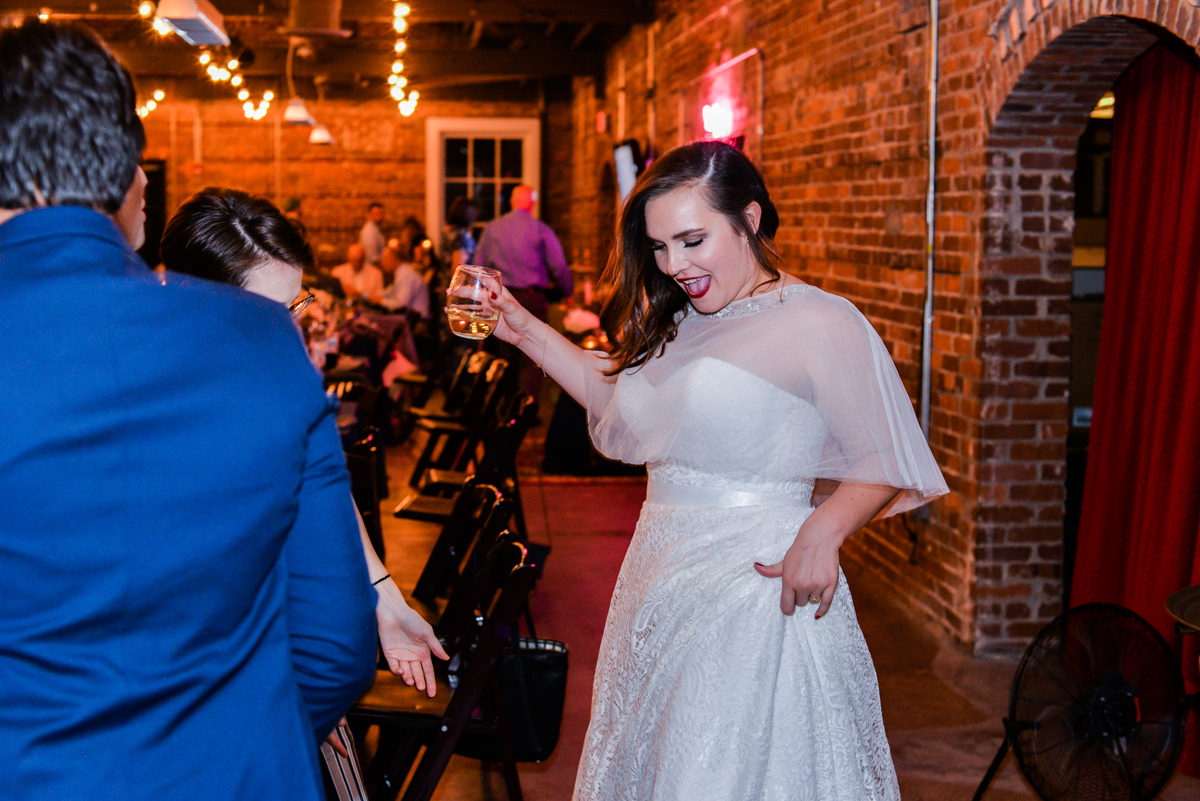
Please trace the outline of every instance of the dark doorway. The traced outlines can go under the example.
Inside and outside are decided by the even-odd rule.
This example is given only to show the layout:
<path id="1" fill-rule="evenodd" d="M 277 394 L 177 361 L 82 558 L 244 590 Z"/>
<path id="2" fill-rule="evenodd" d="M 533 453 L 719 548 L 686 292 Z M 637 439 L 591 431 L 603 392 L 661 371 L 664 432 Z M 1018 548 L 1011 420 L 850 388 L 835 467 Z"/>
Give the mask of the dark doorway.
<path id="1" fill-rule="evenodd" d="M 1064 522 L 1063 602 L 1065 609 L 1070 596 L 1081 512 L 1089 445 L 1092 403 L 1095 384 L 1101 318 L 1103 313 L 1112 136 L 1113 95 L 1110 91 L 1101 100 L 1080 140 L 1074 180 L 1075 192 L 1075 226 L 1073 232 L 1073 256 L 1071 314 L 1071 369 L 1069 383 L 1070 414 L 1067 447 Z"/>
<path id="2" fill-rule="evenodd" d="M 150 160 L 142 162 L 141 166 L 147 177 L 147 184 L 145 192 L 145 243 L 138 251 L 139 256 L 153 269 L 161 263 L 160 248 L 161 240 L 166 221 L 166 162 L 162 160 Z"/>

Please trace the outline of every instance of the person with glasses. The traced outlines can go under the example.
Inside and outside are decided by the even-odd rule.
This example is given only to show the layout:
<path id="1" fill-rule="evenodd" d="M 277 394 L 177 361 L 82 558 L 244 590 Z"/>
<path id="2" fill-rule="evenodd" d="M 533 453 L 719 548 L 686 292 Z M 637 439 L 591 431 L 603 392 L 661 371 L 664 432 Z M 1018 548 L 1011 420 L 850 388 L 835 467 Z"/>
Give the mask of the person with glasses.
<path id="1" fill-rule="evenodd" d="M 302 272 L 314 270 L 314 254 L 299 225 L 267 200 L 233 189 L 208 187 L 187 200 L 167 224 L 160 249 L 166 270 L 227 283 L 286 305 L 294 317 L 299 317 L 315 297 L 302 283 Z M 370 578 L 378 596 L 376 611 L 380 641 L 390 669 L 410 684 L 434 696 L 435 688 L 431 654 L 447 658 L 430 625 L 406 604 L 401 593 L 372 547 L 359 517 L 360 533 Z"/>

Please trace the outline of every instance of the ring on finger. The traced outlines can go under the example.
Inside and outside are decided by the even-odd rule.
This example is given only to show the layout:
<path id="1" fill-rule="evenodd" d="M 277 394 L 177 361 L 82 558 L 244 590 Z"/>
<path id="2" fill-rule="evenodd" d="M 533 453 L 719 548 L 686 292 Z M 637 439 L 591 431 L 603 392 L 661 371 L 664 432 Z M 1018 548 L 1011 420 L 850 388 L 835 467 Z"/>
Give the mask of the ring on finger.
<path id="1" fill-rule="evenodd" d="M 822 602 L 822 596 L 810 594 L 808 596 L 809 603 L 814 604 L 818 604 Z"/>

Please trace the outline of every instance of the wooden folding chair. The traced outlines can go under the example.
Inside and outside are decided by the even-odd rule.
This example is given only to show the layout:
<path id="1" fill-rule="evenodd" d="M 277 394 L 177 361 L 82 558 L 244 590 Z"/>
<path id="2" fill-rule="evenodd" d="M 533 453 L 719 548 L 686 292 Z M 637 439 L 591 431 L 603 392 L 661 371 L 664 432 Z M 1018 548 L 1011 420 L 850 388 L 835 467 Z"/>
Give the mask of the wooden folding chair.
<path id="1" fill-rule="evenodd" d="M 514 542 L 493 549 L 475 583 L 468 614 L 462 615 L 455 630 L 443 634 L 451 662 L 461 665 L 453 688 L 448 676 L 438 676 L 437 694 L 433 699 L 405 684 L 403 680 L 387 671 L 377 671 L 376 681 L 347 716 L 357 724 L 378 724 L 381 728 L 379 748 L 365 775 L 372 801 L 394 801 L 422 747 L 425 746 L 404 794 L 404 801 L 429 801 L 463 732 L 477 730 L 501 737 L 504 774 L 510 800 L 518 801 L 522 798 L 517 770 L 501 704 L 496 721 L 471 720 L 487 687 L 494 684 L 495 665 L 504 647 L 513 641 L 519 613 L 525 605 L 534 579 L 532 568 L 523 565 L 524 549 Z"/>
<path id="2" fill-rule="evenodd" d="M 526 435 L 537 422 L 538 404 L 529 395 L 519 395 L 502 424 L 492 431 L 483 443 L 483 454 L 469 470 L 446 470 L 433 467 L 426 472 L 420 487 L 421 494 L 455 498 L 471 475 L 485 482 L 501 488 L 513 501 L 517 525 L 523 536 L 526 532 L 519 490 L 517 458 Z"/>
<path id="3" fill-rule="evenodd" d="M 420 418 L 416 424 L 418 429 L 426 431 L 429 435 L 408 482 L 410 486 L 416 487 L 427 469 L 433 467 L 448 469 L 461 469 L 467 462 L 483 437 L 499 424 L 502 410 L 507 408 L 509 389 L 504 377 L 511 366 L 504 359 L 494 359 L 489 365 L 477 390 L 467 399 L 456 419 Z"/>
<path id="4" fill-rule="evenodd" d="M 426 604 L 433 604 L 436 598 L 442 595 L 461 572 L 461 564 L 472 543 L 482 534 L 493 539 L 506 528 L 512 513 L 511 502 L 495 487 L 471 480 L 455 501 L 453 510 L 434 545 L 412 593 L 412 597 Z"/>

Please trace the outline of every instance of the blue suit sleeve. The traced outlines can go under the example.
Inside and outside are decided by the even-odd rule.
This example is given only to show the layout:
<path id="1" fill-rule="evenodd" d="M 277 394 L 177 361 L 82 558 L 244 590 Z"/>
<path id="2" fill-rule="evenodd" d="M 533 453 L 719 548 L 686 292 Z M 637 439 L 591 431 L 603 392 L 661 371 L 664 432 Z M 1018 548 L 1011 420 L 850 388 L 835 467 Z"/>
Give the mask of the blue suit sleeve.
<path id="1" fill-rule="evenodd" d="M 368 578 L 343 455 L 332 412 L 328 408 L 309 432 L 305 470 L 299 495 L 299 510 L 284 552 L 288 569 L 288 611 L 290 644 L 295 676 L 317 739 L 323 739 L 352 704 L 370 686 L 375 674 L 376 641 L 375 598 Z"/>

